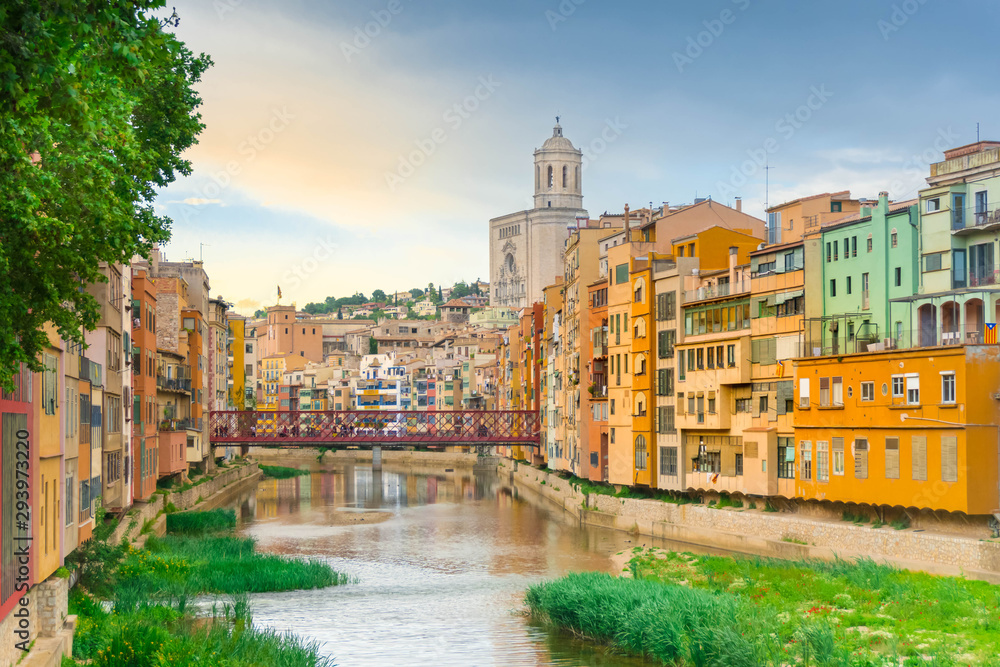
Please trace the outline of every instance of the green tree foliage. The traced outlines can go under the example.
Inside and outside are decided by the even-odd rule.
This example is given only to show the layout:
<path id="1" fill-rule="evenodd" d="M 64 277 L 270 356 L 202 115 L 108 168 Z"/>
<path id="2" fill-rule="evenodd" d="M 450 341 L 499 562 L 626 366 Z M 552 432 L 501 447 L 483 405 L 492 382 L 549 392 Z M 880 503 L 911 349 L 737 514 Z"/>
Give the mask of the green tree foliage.
<path id="1" fill-rule="evenodd" d="M 414 299 L 418 299 L 424 295 L 424 290 L 418 288 L 414 288 L 408 291 Z"/>
<path id="2" fill-rule="evenodd" d="M 159 0 L 122 0 L 110 3 L 73 0 L 5 0 L 0 5 L 0 192 L 0 362 L 0 385 L 9 388 L 22 361 L 38 371 L 38 355 L 48 342 L 43 327 L 51 322 L 64 339 L 83 343 L 83 330 L 95 328 L 99 320 L 98 302 L 82 287 L 101 281 L 99 262 L 127 262 L 136 254 L 147 255 L 153 244 L 168 240 L 171 220 L 154 212 L 156 190 L 191 172 L 190 162 L 180 157 L 204 127 L 196 110 L 202 101 L 193 88 L 212 61 L 205 55 L 194 56 L 169 30 L 176 25 L 176 16 L 162 22 L 152 13 L 165 4 Z"/>
<path id="3" fill-rule="evenodd" d="M 262 319 L 266 317 L 267 313 L 268 312 L 264 309 L 258 309 L 254 314 L 254 319 Z"/>
<path id="4" fill-rule="evenodd" d="M 386 302 L 388 297 L 385 292 L 379 289 L 373 291 L 371 299 L 373 302 L 384 303 Z"/>
<path id="5" fill-rule="evenodd" d="M 373 337 L 369 337 L 369 354 L 378 354 L 378 347 L 377 340 Z"/>
<path id="6" fill-rule="evenodd" d="M 450 298 L 453 299 L 458 299 L 472 294 L 470 287 L 463 281 L 454 284 Z"/>

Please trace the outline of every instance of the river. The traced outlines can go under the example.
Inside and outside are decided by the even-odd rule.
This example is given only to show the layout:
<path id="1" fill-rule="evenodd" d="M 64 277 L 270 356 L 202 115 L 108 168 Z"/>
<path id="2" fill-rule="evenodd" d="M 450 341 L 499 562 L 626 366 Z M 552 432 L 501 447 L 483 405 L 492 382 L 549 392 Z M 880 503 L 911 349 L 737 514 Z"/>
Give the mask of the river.
<path id="1" fill-rule="evenodd" d="M 607 529 L 580 525 L 572 516 L 529 491 L 519 493 L 494 472 L 474 472 L 467 467 L 446 471 L 384 469 L 377 473 L 368 465 L 341 465 L 288 480 L 266 480 L 238 503 L 242 532 L 258 539 L 261 550 L 300 557 L 323 559 L 358 582 L 320 590 L 262 594 L 253 596 L 254 623 L 320 642 L 322 651 L 342 667 L 365 665 L 538 665 L 593 666 L 642 664 L 537 625 L 524 615 L 523 593 L 530 584 L 572 571 L 611 571 L 613 554 L 642 545 L 668 547 L 672 545 Z M 342 525 L 367 512 L 389 511 L 390 517 L 381 523 Z"/>

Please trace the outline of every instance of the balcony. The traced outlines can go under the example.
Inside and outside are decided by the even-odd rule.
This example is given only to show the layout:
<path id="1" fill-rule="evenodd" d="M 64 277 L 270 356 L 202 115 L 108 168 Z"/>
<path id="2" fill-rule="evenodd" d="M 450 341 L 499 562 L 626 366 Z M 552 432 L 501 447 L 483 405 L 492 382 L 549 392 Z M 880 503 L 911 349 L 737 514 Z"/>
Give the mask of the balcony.
<path id="1" fill-rule="evenodd" d="M 927 326 L 921 329 L 899 331 L 885 337 L 879 337 L 876 333 L 870 336 L 860 334 L 853 338 L 845 340 L 843 334 L 826 332 L 822 339 L 818 338 L 806 341 L 801 352 L 803 357 L 837 356 L 841 355 L 899 350 L 919 349 L 965 345 L 981 345 L 985 343 L 985 327 L 981 325 L 956 326 Z"/>
<path id="2" fill-rule="evenodd" d="M 987 208 L 971 207 L 951 209 L 951 230 L 953 235 L 962 235 L 974 233 L 980 231 L 986 232 L 1000 229 L 1000 207 L 991 211 Z"/>
<path id="3" fill-rule="evenodd" d="M 170 378 L 158 375 L 156 383 L 159 390 L 190 394 L 191 390 L 191 380 L 188 378 Z"/>
<path id="4" fill-rule="evenodd" d="M 991 286 L 1000 284 L 1000 271 L 988 266 L 980 268 L 974 268 L 970 270 L 969 279 L 969 287 Z"/>
<path id="5" fill-rule="evenodd" d="M 685 291 L 683 302 L 687 303 L 725 297 L 750 292 L 750 281 L 741 281 L 733 283 L 725 283 L 707 286 L 694 290 Z"/>

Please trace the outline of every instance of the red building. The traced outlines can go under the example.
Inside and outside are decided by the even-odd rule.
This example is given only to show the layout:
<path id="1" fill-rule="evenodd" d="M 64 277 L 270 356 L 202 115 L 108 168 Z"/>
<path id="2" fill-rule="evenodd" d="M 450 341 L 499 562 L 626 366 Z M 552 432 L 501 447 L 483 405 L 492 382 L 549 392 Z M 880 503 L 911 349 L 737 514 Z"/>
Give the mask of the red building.
<path id="1" fill-rule="evenodd" d="M 159 457 L 156 372 L 157 348 L 156 323 L 156 283 L 149 277 L 144 269 L 133 269 L 132 286 L 131 328 L 133 389 L 132 423 L 134 448 L 133 461 L 133 494 L 135 500 L 148 500 L 155 490 L 159 471 Z"/>

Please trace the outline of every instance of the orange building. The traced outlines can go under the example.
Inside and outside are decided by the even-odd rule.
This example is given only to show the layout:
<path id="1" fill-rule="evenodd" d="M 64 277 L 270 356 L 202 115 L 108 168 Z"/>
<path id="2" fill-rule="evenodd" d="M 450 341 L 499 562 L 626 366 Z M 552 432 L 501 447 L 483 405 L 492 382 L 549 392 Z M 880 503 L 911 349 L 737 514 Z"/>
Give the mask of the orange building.
<path id="1" fill-rule="evenodd" d="M 795 450 L 785 453 L 781 476 L 795 481 L 795 496 L 809 499 L 933 511 L 963 512 L 969 515 L 990 515 L 1000 506 L 997 483 L 1000 406 L 993 393 L 1000 384 L 1000 347 L 972 345 L 866 353 L 803 359 L 795 361 L 796 401 Z"/>
<path id="2" fill-rule="evenodd" d="M 148 500 L 156 489 L 156 482 L 159 472 L 158 414 L 156 376 L 157 369 L 156 302 L 156 285 L 144 269 L 135 268 L 132 273 L 131 340 L 131 363 L 133 394 L 131 409 L 133 437 L 133 496 L 135 500 Z"/>
<path id="3" fill-rule="evenodd" d="M 589 400 L 590 410 L 581 414 L 581 425 L 589 432 L 584 440 L 585 448 L 580 454 L 587 463 L 583 468 L 586 477 L 593 481 L 606 481 L 608 465 L 608 305 L 608 278 L 602 278 L 588 286 L 588 335 L 582 339 L 583 358 L 587 359 Z"/>
<path id="4" fill-rule="evenodd" d="M 297 312 L 294 306 L 278 306 L 267 308 L 266 324 L 256 326 L 258 345 L 258 359 L 281 354 L 295 354 L 309 361 L 320 363 L 324 361 L 323 352 L 323 325 L 314 321 L 297 319 Z"/>

